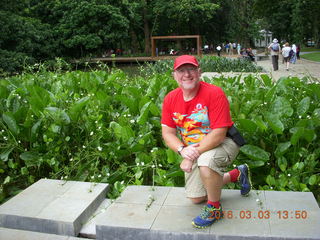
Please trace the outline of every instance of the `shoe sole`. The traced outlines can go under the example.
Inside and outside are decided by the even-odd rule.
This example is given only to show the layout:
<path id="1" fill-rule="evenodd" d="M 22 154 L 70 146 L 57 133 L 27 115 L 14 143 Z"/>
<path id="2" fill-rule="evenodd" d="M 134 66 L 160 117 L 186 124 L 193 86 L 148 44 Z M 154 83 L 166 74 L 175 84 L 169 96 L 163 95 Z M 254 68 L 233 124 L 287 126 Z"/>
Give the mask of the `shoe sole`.
<path id="1" fill-rule="evenodd" d="M 245 163 L 244 166 L 245 164 L 248 170 L 248 177 L 250 188 L 249 192 L 243 195 L 241 194 L 243 197 L 248 197 L 250 192 L 252 188 L 251 175 L 250 169 L 248 165 Z"/>

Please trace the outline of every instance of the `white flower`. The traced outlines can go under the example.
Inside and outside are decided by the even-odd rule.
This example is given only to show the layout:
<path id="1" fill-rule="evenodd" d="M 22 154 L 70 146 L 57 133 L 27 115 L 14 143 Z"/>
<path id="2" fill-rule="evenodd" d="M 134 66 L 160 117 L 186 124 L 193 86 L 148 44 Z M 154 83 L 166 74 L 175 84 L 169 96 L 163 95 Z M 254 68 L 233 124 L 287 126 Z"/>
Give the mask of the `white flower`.
<path id="1" fill-rule="evenodd" d="M 94 133 L 92 130 L 90 133 L 90 135 L 91 137 Z"/>
<path id="2" fill-rule="evenodd" d="M 129 117 L 131 117 L 131 114 L 126 115 Z"/>
<path id="3" fill-rule="evenodd" d="M 143 162 L 141 162 L 141 164 L 143 167 L 145 163 Z"/>
<path id="4" fill-rule="evenodd" d="M 166 178 L 166 175 L 164 175 L 163 178 Z"/>
<path id="5" fill-rule="evenodd" d="M 129 121 L 131 122 L 129 123 L 134 123 L 136 121 L 133 119 Z"/>
<path id="6" fill-rule="evenodd" d="M 124 114 L 124 118 L 125 117 L 128 115 Z"/>
<path id="7" fill-rule="evenodd" d="M 139 137 L 142 137 L 144 135 L 140 134 Z"/>
<path id="8" fill-rule="evenodd" d="M 99 174 L 98 176 L 100 179 L 101 175 L 101 174 Z"/>
<path id="9" fill-rule="evenodd" d="M 91 179 L 94 179 L 94 176 L 91 176 Z"/>
<path id="10" fill-rule="evenodd" d="M 97 149 L 100 151 L 102 151 L 102 147 L 98 146 Z"/>
<path id="11" fill-rule="evenodd" d="M 62 181 L 64 177 L 62 175 L 61 179 Z"/>
<path id="12" fill-rule="evenodd" d="M 84 145 L 81 147 L 84 149 L 87 147 Z"/>
<path id="13" fill-rule="evenodd" d="M 153 168 L 155 168 L 155 165 L 150 166 Z"/>
<path id="14" fill-rule="evenodd" d="M 286 175 L 289 177 L 292 175 L 290 174 Z"/>
<path id="15" fill-rule="evenodd" d="M 273 189 L 272 185 L 270 188 L 271 189 Z"/>
<path id="16" fill-rule="evenodd" d="M 299 116 L 299 119 L 303 118 L 301 117 L 303 116 Z"/>
<path id="17" fill-rule="evenodd" d="M 124 183 L 124 181 L 121 181 L 122 186 Z"/>
<path id="18" fill-rule="evenodd" d="M 260 202 L 260 199 L 256 199 L 256 202 Z"/>
<path id="19" fill-rule="evenodd" d="M 98 122 L 96 119 L 95 123 L 97 124 Z"/>
<path id="20" fill-rule="evenodd" d="M 101 128 L 101 126 L 99 126 L 98 129 L 99 131 Z"/>
<path id="21" fill-rule="evenodd" d="M 140 164 L 138 161 L 136 165 L 139 166 Z"/>
<path id="22" fill-rule="evenodd" d="M 110 173 L 105 174 L 108 176 L 110 176 Z"/>
<path id="23" fill-rule="evenodd" d="M 71 163 L 73 160 L 73 158 L 70 158 Z"/>
<path id="24" fill-rule="evenodd" d="M 158 164 L 159 167 L 162 167 L 162 164 Z"/>

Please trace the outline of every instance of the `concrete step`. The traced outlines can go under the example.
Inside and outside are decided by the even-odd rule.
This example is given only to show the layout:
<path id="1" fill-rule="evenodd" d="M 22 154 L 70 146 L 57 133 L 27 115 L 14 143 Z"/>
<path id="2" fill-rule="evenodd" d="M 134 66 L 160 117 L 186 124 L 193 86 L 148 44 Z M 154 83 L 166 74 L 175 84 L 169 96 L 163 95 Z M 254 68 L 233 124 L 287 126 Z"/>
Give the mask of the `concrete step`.
<path id="1" fill-rule="evenodd" d="M 78 236 L 92 239 L 96 239 L 96 223 L 102 216 L 103 218 L 102 213 L 104 213 L 110 205 L 111 204 L 111 200 L 109 199 L 105 199 L 98 208 L 95 212 L 82 227 Z"/>
<path id="2" fill-rule="evenodd" d="M 80 238 L 68 236 L 64 236 L 60 235 L 43 233 L 27 231 L 25 230 L 12 229 L 8 228 L 0 228 L 0 239 L 3 240 L 79 240 L 83 240 L 87 238 Z"/>
<path id="3" fill-rule="evenodd" d="M 96 210 L 97 208 L 105 198 L 109 184 L 100 184 L 85 182 L 67 181 L 57 180 L 41 179 L 11 199 L 0 206 L 0 227 L 10 228 L 62 235 L 73 236 L 78 235 L 82 226 Z"/>
<path id="4" fill-rule="evenodd" d="M 185 198 L 184 188 L 170 187 L 129 186 L 116 201 L 109 206 L 96 222 L 96 239 L 101 240 L 113 239 L 129 240 L 144 239 L 159 240 L 164 239 L 168 240 L 223 239 L 320 239 L 320 209 L 312 193 L 308 192 L 293 192 L 259 191 L 253 190 L 248 197 L 241 197 L 239 190 L 223 190 L 221 203 L 225 213 L 225 217 L 206 229 L 194 229 L 191 224 L 192 219 L 199 214 L 203 205 L 195 205 Z"/>

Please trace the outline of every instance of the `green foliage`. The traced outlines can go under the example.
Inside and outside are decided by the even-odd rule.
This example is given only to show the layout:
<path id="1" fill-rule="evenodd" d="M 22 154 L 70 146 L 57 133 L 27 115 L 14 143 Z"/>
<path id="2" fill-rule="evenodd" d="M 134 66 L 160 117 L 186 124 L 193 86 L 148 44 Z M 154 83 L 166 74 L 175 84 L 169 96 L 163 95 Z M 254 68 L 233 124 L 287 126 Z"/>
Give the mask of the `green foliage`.
<path id="1" fill-rule="evenodd" d="M 211 56 L 204 56 L 198 59 L 202 72 L 232 72 L 230 71 L 237 72 L 260 72 L 263 70 L 262 67 L 256 65 L 250 61 L 243 59 L 231 59 L 223 57 Z M 152 64 L 147 64 L 146 67 L 142 67 L 142 72 L 146 74 L 172 72 L 173 60 L 160 60 Z"/>
<path id="2" fill-rule="evenodd" d="M 106 182 L 114 186 L 110 196 L 114 197 L 128 184 L 142 184 L 172 186 L 182 186 L 184 181 L 183 174 L 179 167 L 180 157 L 164 145 L 161 137 L 160 112 L 162 102 L 165 95 L 177 86 L 169 72 L 162 74 L 147 74 L 143 77 L 139 76 L 130 78 L 118 69 L 111 72 L 101 70 L 82 72 L 78 71 L 68 72 L 47 72 L 42 67 L 36 74 L 23 73 L 22 75 L 0 79 L 0 197 L 1 201 L 43 177 L 70 180 Z M 308 79 L 284 78 L 275 83 L 267 75 L 257 76 L 205 79 L 222 87 L 228 96 L 233 119 L 249 144 L 243 146 L 235 164 L 246 162 L 251 166 L 254 186 L 261 189 L 312 191 L 319 197 L 319 162 L 320 94 L 319 85 L 315 83 L 307 83 Z"/>
<path id="3" fill-rule="evenodd" d="M 243 146 L 237 161 L 245 161 L 251 166 L 253 174 L 254 184 L 261 189 L 265 189 L 301 191 L 313 191 L 319 200 L 320 168 L 319 162 L 320 152 L 319 138 L 320 122 L 320 106 L 319 102 L 320 94 L 319 82 L 310 82 L 310 79 L 305 78 L 301 79 L 297 78 L 281 78 L 278 82 L 274 83 L 267 75 L 262 75 L 258 77 L 249 76 L 241 80 L 241 77 L 212 79 L 214 83 L 222 87 L 225 91 L 230 103 L 233 119 L 247 141 L 248 145 Z"/>

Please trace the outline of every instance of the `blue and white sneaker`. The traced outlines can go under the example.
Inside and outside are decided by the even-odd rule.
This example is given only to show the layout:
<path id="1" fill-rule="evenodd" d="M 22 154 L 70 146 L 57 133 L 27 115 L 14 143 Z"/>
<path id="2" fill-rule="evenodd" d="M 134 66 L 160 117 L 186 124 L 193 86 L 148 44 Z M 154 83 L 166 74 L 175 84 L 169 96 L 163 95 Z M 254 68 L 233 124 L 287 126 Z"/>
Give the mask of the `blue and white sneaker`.
<path id="1" fill-rule="evenodd" d="M 200 215 L 193 219 L 192 224 L 194 227 L 203 229 L 209 226 L 215 222 L 217 220 L 221 219 L 223 216 L 222 208 L 221 205 L 219 209 L 218 209 L 208 204 L 203 208 L 203 209 Z"/>
<path id="2" fill-rule="evenodd" d="M 241 195 L 245 196 L 249 196 L 248 195 L 252 187 L 251 181 L 250 172 L 249 168 L 247 164 L 243 164 L 236 167 L 240 172 L 240 174 L 238 178 L 239 182 L 241 185 Z"/>

